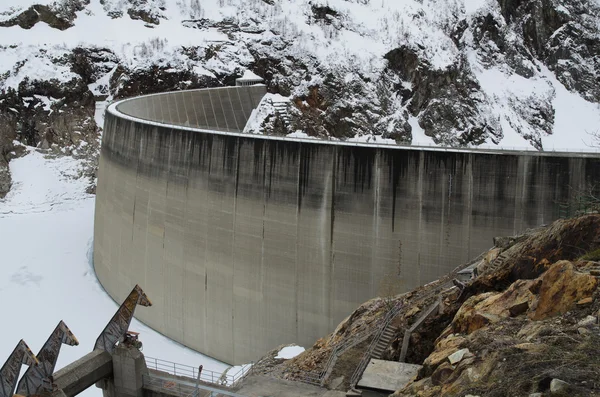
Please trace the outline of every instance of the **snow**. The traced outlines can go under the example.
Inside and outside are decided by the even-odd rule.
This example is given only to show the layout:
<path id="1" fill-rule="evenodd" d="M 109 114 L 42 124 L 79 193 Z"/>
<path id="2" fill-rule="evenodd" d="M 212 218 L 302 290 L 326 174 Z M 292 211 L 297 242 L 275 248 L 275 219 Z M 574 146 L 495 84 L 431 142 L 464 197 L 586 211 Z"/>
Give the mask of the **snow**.
<path id="1" fill-rule="evenodd" d="M 319 139 L 321 138 L 313 137 L 309 136 L 308 134 L 300 130 L 296 130 L 298 131 L 295 131 L 286 135 L 286 137 L 291 138 L 311 139 Z"/>
<path id="2" fill-rule="evenodd" d="M 576 151 L 582 150 L 589 151 L 600 151 L 593 134 L 600 134 L 600 104 L 588 102 L 578 95 L 567 90 L 545 66 L 541 65 L 542 72 L 555 89 L 555 96 L 553 102 L 555 110 L 554 134 L 542 137 L 543 145 L 545 150 L 553 150 L 564 149 Z"/>
<path id="3" fill-rule="evenodd" d="M 95 105 L 95 110 L 94 119 L 98 127 L 102 128 L 103 130 L 104 124 L 104 117 L 106 109 L 108 105 L 108 101 L 97 101 Z"/>
<path id="4" fill-rule="evenodd" d="M 435 143 L 431 137 L 427 136 L 422 128 L 418 123 L 417 117 L 412 116 L 408 118 L 408 122 L 412 128 L 412 145 L 429 146 L 435 146 Z"/>
<path id="5" fill-rule="evenodd" d="M 230 367 L 226 372 L 226 375 L 224 384 L 228 386 L 233 386 L 233 384 L 250 371 L 253 365 L 252 363 L 247 363 L 249 364 L 244 364 Z"/>
<path id="6" fill-rule="evenodd" d="M 281 95 L 267 93 L 261 100 L 257 108 L 253 110 L 249 118 L 243 131 L 244 133 L 255 134 L 263 134 L 263 129 L 261 128 L 263 124 L 268 117 L 276 114 L 276 111 L 273 105 L 275 103 L 285 103 L 290 101 L 290 99 Z"/>
<path id="7" fill-rule="evenodd" d="M 503 131 L 503 137 L 500 142 L 487 142 L 479 148 L 501 148 L 509 150 L 535 150 L 530 142 L 523 137 L 525 134 L 538 135 L 529 125 L 523 122 L 523 115 L 527 116 L 531 108 L 547 102 L 555 109 L 552 134 L 542 134 L 540 138 L 544 151 L 600 151 L 599 147 L 593 147 L 594 137 L 590 134 L 598 132 L 600 123 L 600 105 L 586 101 L 576 93 L 568 91 L 549 69 L 538 61 L 535 65 L 541 72 L 528 79 L 513 73 L 508 73 L 497 66 L 487 68 L 482 66 L 475 51 L 469 53 L 469 61 L 484 93 L 491 99 L 489 104 L 492 114 L 498 119 Z"/>
<path id="8" fill-rule="evenodd" d="M 83 10 L 77 12 L 73 27 L 60 31 L 40 22 L 30 29 L 17 27 L 3 28 L 0 37 L 0 90 L 8 87 L 17 88 L 25 78 L 65 83 L 78 76 L 71 71 L 69 63 L 55 61 L 66 57 L 77 46 L 111 49 L 119 61 L 113 65 L 105 64 L 110 71 L 88 85 L 93 94 L 104 98 L 108 93 L 109 82 L 119 63 L 133 70 L 156 65 L 174 70 L 187 69 L 197 75 L 215 78 L 245 70 L 242 80 L 260 78 L 246 68 L 256 62 L 248 48 L 250 43 L 274 52 L 285 49 L 281 59 L 281 69 L 286 69 L 290 58 L 302 59 L 316 67 L 305 77 L 300 71 L 291 89 L 293 94 L 304 93 L 307 85 L 316 83 L 329 71 L 347 70 L 374 81 L 386 66 L 384 54 L 404 44 L 413 50 L 434 69 L 444 69 L 462 59 L 463 50 L 458 49 L 449 34 L 460 20 L 470 20 L 491 13 L 501 25 L 505 23 L 495 0 L 389 0 L 365 1 L 331 0 L 290 0 L 271 4 L 258 0 L 154 0 L 135 2 L 137 9 L 142 9 L 159 18 L 159 25 L 150 25 L 143 21 L 131 19 L 126 10 L 133 3 L 120 0 L 90 0 Z M 483 67 L 474 49 L 468 56 L 468 61 L 481 87 L 482 99 L 479 116 L 502 129 L 503 136 L 488 139 L 484 147 L 514 147 L 535 148 L 522 136 L 535 136 L 547 150 L 560 149 L 587 150 L 592 139 L 589 133 L 597 132 L 600 113 L 597 104 L 586 102 L 577 94 L 571 93 L 541 64 L 527 65 L 539 71 L 530 80 L 499 67 Z M 527 118 L 537 120 L 536 111 L 528 108 L 528 104 L 550 102 L 555 108 L 555 124 L 547 130 L 553 134 L 542 134 L 527 124 Z M 0 20 L 8 20 L 33 4 L 54 4 L 55 0 L 6 0 L 0 3 Z M 413 128 L 413 144 L 433 145 L 432 139 L 424 135 L 415 118 L 408 119 Z M 201 17 L 223 25 L 231 21 L 244 29 L 227 33 L 216 27 L 208 27 L 198 22 Z M 255 113 L 246 131 L 260 134 L 259 127 L 269 108 Z M 326 6 L 337 14 L 319 21 L 311 8 Z M 351 137 L 350 142 L 371 142 L 372 136 Z M 45 110 L 60 98 L 42 99 Z M 197 48 L 195 56 L 184 55 L 183 48 Z M 101 121 L 99 106 L 95 120 Z M 115 19 L 109 13 L 123 14 Z M 563 5 L 558 11 L 569 12 Z"/>
<path id="9" fill-rule="evenodd" d="M 263 80 L 262 78 L 251 71 L 247 69 L 246 69 L 243 75 L 239 80 Z"/>
<path id="10" fill-rule="evenodd" d="M 93 230 L 94 196 L 85 193 L 87 182 L 79 177 L 82 163 L 70 157 L 48 158 L 30 148 L 27 155 L 9 162 L 13 180 L 13 187 L 5 199 L 0 200 L 0 249 L 2 253 L 2 278 L 0 282 L 0 295 L 4 318 L 13 320 L 13 325 L 5 326 L 2 334 L 3 342 L 0 346 L 0 356 L 5 360 L 22 337 L 34 352 L 38 351 L 60 320 L 64 320 L 80 342 L 78 347 L 63 346 L 58 361 L 57 370 L 91 351 L 97 338 L 118 307 L 97 282 L 91 263 Z M 202 364 L 207 370 L 223 372 L 228 366 L 184 347 L 159 334 L 134 319 L 130 329 L 140 333 L 145 355 L 194 366 Z M 101 390 L 92 386 L 81 395 L 88 397 L 100 396 Z M 136 311 L 152 310 L 152 308 L 138 307 Z"/>
<path id="11" fill-rule="evenodd" d="M 278 359 L 289 359 L 293 358 L 297 356 L 305 351 L 305 348 L 300 346 L 288 346 L 286 347 L 285 347 L 280 350 L 275 358 Z"/>
<path id="12" fill-rule="evenodd" d="M 364 134 L 366 135 L 357 136 L 349 138 L 346 140 L 347 142 L 362 143 L 367 143 L 388 144 L 396 144 L 396 141 L 392 139 L 387 138 L 383 138 L 380 136 L 375 135 L 371 134 Z"/>

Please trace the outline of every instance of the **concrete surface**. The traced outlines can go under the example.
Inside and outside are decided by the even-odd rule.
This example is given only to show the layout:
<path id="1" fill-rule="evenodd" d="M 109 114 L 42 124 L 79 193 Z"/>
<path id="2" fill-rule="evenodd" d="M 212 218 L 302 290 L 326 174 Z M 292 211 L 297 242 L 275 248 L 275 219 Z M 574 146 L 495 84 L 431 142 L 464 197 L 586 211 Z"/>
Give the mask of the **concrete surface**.
<path id="1" fill-rule="evenodd" d="M 235 392 L 228 388 L 214 384 L 210 384 L 205 382 L 198 382 L 197 380 L 181 376 L 176 376 L 160 371 L 150 370 L 150 378 L 144 385 L 144 397 L 174 397 L 191 396 L 194 392 L 198 392 L 198 397 L 211 397 L 215 396 L 224 397 L 228 396 L 233 397 L 247 397 Z"/>
<path id="2" fill-rule="evenodd" d="M 243 385 L 237 393 L 249 397 L 268 397 L 272 396 L 283 397 L 345 397 L 345 392 L 332 391 L 322 388 L 299 382 L 295 382 L 263 376 L 252 375 L 244 380 Z"/>
<path id="3" fill-rule="evenodd" d="M 114 397 L 142 397 L 143 393 L 143 375 L 149 374 L 143 354 L 137 349 L 117 346 L 113 354 L 113 375 Z M 105 392 L 105 397 L 108 395 Z"/>
<path id="4" fill-rule="evenodd" d="M 53 374 L 54 381 L 58 389 L 62 389 L 66 397 L 73 397 L 102 379 L 111 377 L 113 372 L 112 359 L 111 355 L 107 352 L 99 350 L 95 350 L 58 371 Z"/>
<path id="5" fill-rule="evenodd" d="M 378 391 L 386 391 L 387 395 L 401 389 L 415 376 L 422 367 L 421 365 L 417 365 L 391 361 L 372 359 L 369 363 L 357 385 L 357 389 L 368 389 Z"/>
<path id="6" fill-rule="evenodd" d="M 557 219 L 557 201 L 567 201 L 600 180 L 600 160 L 596 155 L 432 150 L 388 146 L 333 144 L 326 142 L 243 135 L 238 133 L 265 89 L 258 86 L 152 96 L 112 105 L 107 112 L 98 175 L 94 239 L 94 266 L 100 282 L 113 298 L 120 302 L 138 282 L 154 303 L 152 309 L 138 308 L 135 316 L 170 338 L 223 361 L 236 364 L 253 361 L 280 344 L 295 343 L 308 347 L 331 331 L 360 304 L 373 297 L 407 291 L 439 277 L 489 248 L 496 235 L 510 235 Z M 196 125 L 230 133 L 193 130 L 180 124 Z M 160 126 L 157 121 L 180 126 Z M 152 122 L 132 118 L 136 114 Z"/>

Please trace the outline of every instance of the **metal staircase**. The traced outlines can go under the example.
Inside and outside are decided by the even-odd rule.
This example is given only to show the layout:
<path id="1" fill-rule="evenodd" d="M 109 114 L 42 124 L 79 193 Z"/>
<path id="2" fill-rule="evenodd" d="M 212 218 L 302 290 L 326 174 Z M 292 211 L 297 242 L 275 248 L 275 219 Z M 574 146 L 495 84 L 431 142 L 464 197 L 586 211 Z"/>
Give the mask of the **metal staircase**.
<path id="1" fill-rule="evenodd" d="M 350 381 L 351 388 L 354 388 L 358 382 L 368 364 L 372 358 L 379 358 L 391 340 L 395 327 L 391 325 L 392 322 L 396 317 L 404 306 L 401 304 L 397 304 L 393 309 L 388 312 L 379 331 L 374 338 L 371 344 L 366 351 L 351 378 Z M 384 342 L 384 338 L 388 338 L 386 343 Z M 379 353 L 375 352 L 379 349 Z M 378 354 L 378 356 L 374 355 Z"/>
<path id="2" fill-rule="evenodd" d="M 381 359 L 382 355 L 385 350 L 390 344 L 393 337 L 395 336 L 397 329 L 390 324 L 384 330 L 382 334 L 371 355 L 371 358 L 377 359 Z"/>
<path id="3" fill-rule="evenodd" d="M 339 357 L 347 351 L 375 334 L 374 338 L 381 342 L 376 344 L 377 346 L 381 345 L 380 356 L 390 341 L 394 334 L 394 330 L 388 326 L 393 319 L 398 315 L 403 306 L 399 301 L 387 314 L 384 318 L 378 320 L 376 324 L 362 324 L 354 330 L 354 335 L 340 343 L 333 349 L 326 363 L 321 371 L 305 372 L 298 380 L 318 386 L 323 386 L 331 374 Z M 369 349 L 372 351 L 373 341 Z M 388 342 L 383 341 L 384 337 Z"/>
<path id="4" fill-rule="evenodd" d="M 273 99 L 270 100 L 271 104 L 274 108 L 277 116 L 282 120 L 286 129 L 290 127 L 290 118 L 288 109 L 290 102 L 287 98 L 285 100 L 281 100 Z"/>
<path id="5" fill-rule="evenodd" d="M 502 267 L 505 263 L 508 257 L 508 250 L 505 250 L 500 253 L 498 257 L 497 257 L 491 262 L 489 266 L 484 272 L 484 274 L 488 274 L 493 272 L 497 270 Z"/>

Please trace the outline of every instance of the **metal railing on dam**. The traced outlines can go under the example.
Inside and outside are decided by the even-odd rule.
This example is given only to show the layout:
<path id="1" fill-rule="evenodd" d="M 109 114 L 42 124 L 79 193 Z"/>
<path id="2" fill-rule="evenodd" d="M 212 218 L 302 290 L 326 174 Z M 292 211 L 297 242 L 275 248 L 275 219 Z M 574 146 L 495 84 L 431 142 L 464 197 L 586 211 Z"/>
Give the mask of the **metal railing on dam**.
<path id="1" fill-rule="evenodd" d="M 207 383 L 234 387 L 250 373 L 253 363 L 241 366 L 233 370 L 228 370 L 222 373 L 178 363 L 152 357 L 145 356 L 145 361 L 148 369 L 167 373 L 177 377 L 184 377 L 198 380 Z"/>
<path id="2" fill-rule="evenodd" d="M 265 93 L 264 85 L 155 95 L 112 104 L 107 111 L 98 176 L 93 263 L 100 281 L 113 298 L 124 296 L 132 284 L 139 281 L 153 298 L 154 311 L 139 316 L 142 321 L 177 341 L 229 363 L 251 362 L 279 345 L 294 342 L 308 347 L 328 333 L 361 303 L 377 295 L 391 295 L 431 281 L 490 247 L 494 236 L 514 234 L 559 218 L 559 203 L 567 203 L 595 186 L 600 177 L 600 160 L 595 153 L 551 153 L 463 150 L 348 143 L 242 134 L 244 124 Z"/>

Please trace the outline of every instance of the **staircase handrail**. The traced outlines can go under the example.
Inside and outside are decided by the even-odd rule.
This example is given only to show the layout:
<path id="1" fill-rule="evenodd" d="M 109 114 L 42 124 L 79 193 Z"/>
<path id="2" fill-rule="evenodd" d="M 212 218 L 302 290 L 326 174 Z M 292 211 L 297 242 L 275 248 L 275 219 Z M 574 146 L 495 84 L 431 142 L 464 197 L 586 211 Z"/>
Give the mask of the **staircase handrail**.
<path id="1" fill-rule="evenodd" d="M 393 309 L 388 312 L 386 316 L 382 326 L 379 330 L 375 337 L 364 354 L 358 366 L 354 372 L 351 378 L 350 383 L 351 388 L 354 388 L 358 382 L 358 379 L 361 375 L 368 364 L 371 358 L 372 353 L 379 342 L 383 334 L 387 328 L 398 314 L 403 307 L 402 303 L 396 303 Z"/>

